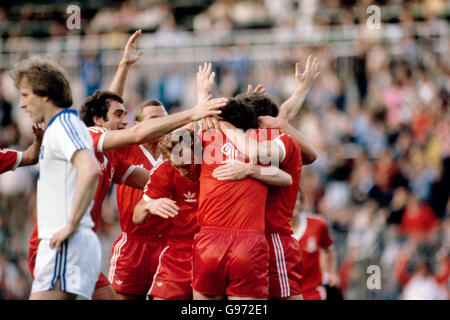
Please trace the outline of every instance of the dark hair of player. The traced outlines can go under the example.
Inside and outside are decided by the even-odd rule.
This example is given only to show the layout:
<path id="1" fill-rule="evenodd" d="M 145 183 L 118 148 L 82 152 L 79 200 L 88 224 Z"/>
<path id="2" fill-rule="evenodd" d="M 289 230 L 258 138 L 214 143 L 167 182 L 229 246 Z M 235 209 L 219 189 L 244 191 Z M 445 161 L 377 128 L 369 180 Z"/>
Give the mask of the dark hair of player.
<path id="1" fill-rule="evenodd" d="M 276 117 L 278 114 L 278 108 L 274 101 L 266 94 L 258 93 L 242 93 L 235 96 L 234 98 L 239 102 L 254 110 L 255 110 L 257 117 L 262 116 L 269 116 Z"/>
<path id="2" fill-rule="evenodd" d="M 107 114 L 111 101 L 116 101 L 123 104 L 123 99 L 118 95 L 112 92 L 104 90 L 103 91 L 97 90 L 84 102 L 80 109 L 80 117 L 83 122 L 89 127 L 95 125 L 94 121 L 94 117 L 99 117 L 108 122 Z"/>
<path id="3" fill-rule="evenodd" d="M 252 109 L 235 98 L 230 98 L 226 105 L 220 109 L 221 111 L 220 118 L 230 123 L 236 127 L 245 130 L 252 128 L 258 128 L 258 122 L 256 113 L 254 109 Z"/>

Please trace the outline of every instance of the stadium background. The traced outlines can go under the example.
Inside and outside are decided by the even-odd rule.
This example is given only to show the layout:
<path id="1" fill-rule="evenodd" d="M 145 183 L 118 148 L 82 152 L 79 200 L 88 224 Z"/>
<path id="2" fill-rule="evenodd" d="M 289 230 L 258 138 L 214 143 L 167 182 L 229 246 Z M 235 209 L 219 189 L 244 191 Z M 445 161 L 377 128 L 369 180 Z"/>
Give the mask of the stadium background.
<path id="1" fill-rule="evenodd" d="M 297 61 L 304 63 L 308 54 L 319 55 L 321 72 L 295 122 L 319 153 L 317 161 L 303 169 L 301 184 L 306 201 L 304 209 L 322 214 L 327 221 L 336 246 L 342 293 L 346 299 L 400 299 L 411 275 L 422 280 L 418 288 L 436 298 L 445 298 L 449 291 L 448 273 L 450 269 L 449 164 L 450 140 L 449 120 L 450 62 L 447 55 L 450 50 L 449 24 L 450 1 L 438 0 L 421 1 L 257 0 L 238 1 L 230 0 L 131 0 L 126 2 L 92 0 L 66 3 L 45 1 L 3 3 L 0 12 L 0 145 L 24 150 L 32 141 L 30 117 L 18 108 L 19 93 L 9 76 L 9 70 L 20 60 L 34 54 L 52 56 L 69 71 L 76 109 L 95 89 L 108 87 L 128 37 L 136 29 L 144 30 L 138 46 L 145 53 L 129 73 L 124 96 L 131 123 L 134 106 L 146 99 L 160 99 L 171 113 L 194 105 L 195 101 L 195 73 L 197 65 L 208 60 L 214 64 L 217 85 L 213 96 L 231 96 L 246 89 L 248 83 L 261 83 L 278 102 L 283 101 L 295 90 L 294 65 Z M 35 223 L 37 166 L 18 169 L 0 176 L 0 299 L 27 299 L 31 284 L 27 259 L 29 238 Z M 107 275 L 111 244 L 120 233 L 114 191 L 103 205 L 103 220 L 99 232 L 103 247 L 103 268 Z M 66 27 L 67 7 L 72 3 L 81 8 L 81 30 L 70 30 Z M 381 267 L 381 290 L 369 290 L 366 284 L 369 264 Z M 381 29 L 372 29 L 367 26 L 367 7 L 374 4 L 381 8 Z M 440 287 L 429 285 L 433 275 Z"/>

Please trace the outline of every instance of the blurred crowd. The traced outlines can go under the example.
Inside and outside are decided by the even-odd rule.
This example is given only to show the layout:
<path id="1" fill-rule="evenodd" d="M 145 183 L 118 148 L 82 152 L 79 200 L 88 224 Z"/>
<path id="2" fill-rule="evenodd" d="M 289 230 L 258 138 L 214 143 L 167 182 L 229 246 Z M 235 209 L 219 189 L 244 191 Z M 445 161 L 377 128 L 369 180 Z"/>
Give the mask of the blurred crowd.
<path id="1" fill-rule="evenodd" d="M 82 33 L 106 33 L 119 30 L 129 32 L 139 29 L 149 32 L 169 33 L 183 31 L 226 33 L 234 29 L 265 28 L 289 28 L 304 24 L 311 24 L 324 26 L 364 24 L 367 16 L 367 6 L 376 5 L 382 8 L 382 22 L 405 22 L 431 20 L 439 18 L 449 18 L 449 0 L 416 0 L 412 1 L 398 0 L 302 0 L 202 0 L 130 0 L 124 1 L 112 0 L 98 1 L 80 0 L 75 3 L 81 8 L 83 23 Z M 38 37 L 64 35 L 71 31 L 66 28 L 66 19 L 72 12 L 66 12 L 68 3 L 43 0 L 36 3 L 20 0 L 9 3 L 0 9 L 0 32 L 3 37 L 14 37 L 24 35 Z"/>
<path id="2" fill-rule="evenodd" d="M 304 65 L 308 53 L 319 56 L 321 72 L 294 123 L 311 142 L 318 154 L 318 160 L 302 169 L 301 190 L 305 199 L 304 210 L 321 214 L 327 220 L 337 253 L 341 291 L 346 299 L 450 299 L 450 249 L 450 110 L 450 62 L 446 54 L 439 53 L 430 39 L 405 38 L 396 48 L 381 42 L 358 41 L 354 55 L 337 58 L 326 44 L 314 47 L 293 46 L 281 61 L 254 61 L 247 55 L 249 48 L 240 48 L 238 52 L 224 48 L 214 65 L 216 80 L 215 96 L 232 96 L 245 90 L 248 83 L 262 83 L 278 104 L 287 99 L 295 89 L 294 64 L 299 61 Z M 314 24 L 335 24 L 358 23 L 358 17 L 372 1 L 317 1 L 311 0 L 257 1 L 192 1 L 190 22 L 183 20 L 171 1 L 136 1 L 110 5 L 94 12 L 89 27 L 99 33 L 139 29 L 155 31 L 180 29 L 200 31 L 216 29 L 222 32 L 228 28 L 294 27 L 297 15 L 310 15 Z M 37 167 L 28 167 L 0 175 L 0 299 L 26 299 L 32 284 L 28 269 L 28 240 L 36 221 L 36 193 Z M 145 99 L 161 100 L 170 113 L 193 106 L 195 95 L 195 64 L 174 64 L 154 67 L 146 66 L 131 69 L 124 99 L 131 121 L 134 107 Z M 32 142 L 31 121 L 18 107 L 18 93 L 9 76 L 10 65 L 0 69 L 0 146 L 23 150 Z M 76 107 L 97 88 L 107 88 L 113 74 L 107 69 L 104 55 L 100 51 L 94 55 L 81 56 L 81 67 L 70 74 Z M 417 19 L 424 20 L 448 13 L 448 1 L 394 1 L 374 1 L 390 9 L 389 21 L 406 23 Z M 99 232 L 103 247 L 103 270 L 107 272 L 111 246 L 120 231 L 114 193 L 112 189 L 103 206 L 103 220 Z M 371 264 L 381 269 L 381 289 L 369 289 L 367 284 Z M 443 43 L 446 52 L 450 51 L 450 42 Z M 14 32 L 27 34 L 19 25 Z"/>

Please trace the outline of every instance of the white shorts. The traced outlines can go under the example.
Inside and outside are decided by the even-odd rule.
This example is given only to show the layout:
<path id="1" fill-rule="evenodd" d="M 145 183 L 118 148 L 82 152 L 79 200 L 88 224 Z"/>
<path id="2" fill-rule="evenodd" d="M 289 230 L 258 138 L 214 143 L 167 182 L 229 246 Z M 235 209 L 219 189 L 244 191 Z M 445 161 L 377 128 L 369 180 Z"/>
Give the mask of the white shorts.
<path id="1" fill-rule="evenodd" d="M 53 288 L 57 280 L 60 280 L 60 290 L 82 296 L 88 299 L 91 299 L 98 276 L 101 270 L 101 246 L 97 236 L 90 228 L 82 228 L 76 232 L 62 244 L 58 253 L 55 248 L 51 249 L 49 245 L 51 239 L 41 239 L 38 249 L 35 266 L 35 278 L 32 284 L 31 293 L 36 292 L 47 291 Z"/>

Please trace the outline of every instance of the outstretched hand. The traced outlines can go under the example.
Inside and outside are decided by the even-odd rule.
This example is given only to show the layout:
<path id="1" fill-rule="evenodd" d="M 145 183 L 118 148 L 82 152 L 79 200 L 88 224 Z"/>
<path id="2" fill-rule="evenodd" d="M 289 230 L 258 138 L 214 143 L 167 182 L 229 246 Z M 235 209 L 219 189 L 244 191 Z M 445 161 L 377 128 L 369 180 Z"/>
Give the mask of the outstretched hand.
<path id="1" fill-rule="evenodd" d="M 320 73 L 319 70 L 319 58 L 309 55 L 307 59 L 305 69 L 303 73 L 301 73 L 300 68 L 300 63 L 296 63 L 295 68 L 295 77 L 298 89 L 310 89 L 313 83 Z"/>
<path id="2" fill-rule="evenodd" d="M 206 98 L 209 94 L 210 95 L 214 87 L 214 84 L 215 72 L 210 72 L 212 71 L 212 67 L 211 63 L 207 63 L 205 62 L 202 67 L 200 64 L 199 67 L 198 71 L 196 75 L 197 81 L 197 102 L 199 102 Z"/>
<path id="3" fill-rule="evenodd" d="M 266 89 L 261 85 L 263 84 L 258 84 L 256 88 L 254 89 L 253 90 L 252 84 L 249 84 L 247 89 L 247 93 L 258 93 L 267 94 L 267 93 Z"/>
<path id="4" fill-rule="evenodd" d="M 138 30 L 130 37 L 125 47 L 124 53 L 121 62 L 130 65 L 134 64 L 140 57 L 143 53 L 143 50 L 137 50 L 137 44 L 139 39 L 142 34 L 142 30 Z"/>
<path id="5" fill-rule="evenodd" d="M 192 121 L 196 121 L 209 116 L 219 115 L 221 112 L 219 109 L 225 106 L 228 100 L 227 98 L 218 98 L 212 99 L 211 95 L 206 97 L 207 98 L 197 103 L 197 104 L 192 110 Z"/>

